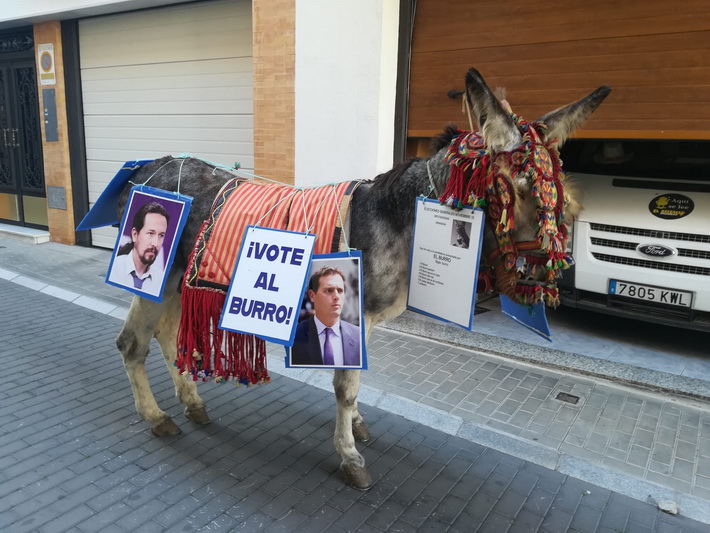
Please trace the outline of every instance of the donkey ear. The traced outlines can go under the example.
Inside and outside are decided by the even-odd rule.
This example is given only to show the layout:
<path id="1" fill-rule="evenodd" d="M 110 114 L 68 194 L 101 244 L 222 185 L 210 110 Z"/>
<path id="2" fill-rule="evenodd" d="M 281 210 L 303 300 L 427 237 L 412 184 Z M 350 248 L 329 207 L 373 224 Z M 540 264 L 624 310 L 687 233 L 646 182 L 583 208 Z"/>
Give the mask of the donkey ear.
<path id="1" fill-rule="evenodd" d="M 611 92 L 611 88 L 607 86 L 602 86 L 587 96 L 575 102 L 551 112 L 538 119 L 538 121 L 547 125 L 548 128 L 547 139 L 557 139 L 557 144 L 562 145 L 572 133 L 583 124 L 609 94 Z"/>
<path id="2" fill-rule="evenodd" d="M 522 141 L 522 137 L 509 113 L 505 110 L 500 102 L 491 91 L 478 71 L 472 68 L 467 73 L 465 78 L 467 95 L 477 122 L 484 140 L 489 148 L 495 151 L 509 151 L 520 145 Z"/>

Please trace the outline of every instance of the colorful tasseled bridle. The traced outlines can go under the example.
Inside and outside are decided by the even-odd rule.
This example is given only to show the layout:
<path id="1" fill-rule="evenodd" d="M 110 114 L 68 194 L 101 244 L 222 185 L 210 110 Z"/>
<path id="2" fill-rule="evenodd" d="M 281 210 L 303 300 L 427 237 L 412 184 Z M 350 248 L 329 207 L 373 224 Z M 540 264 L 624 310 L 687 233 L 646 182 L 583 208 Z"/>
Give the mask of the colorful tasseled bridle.
<path id="1" fill-rule="evenodd" d="M 488 149 L 479 132 L 462 132 L 451 141 L 446 158 L 451 168 L 446 189 L 439 200 L 455 209 L 470 206 L 482 207 L 486 213 L 489 226 L 496 237 L 498 249 L 486 259 L 493 272 L 496 288 L 518 303 L 531 304 L 543 301 L 553 307 L 560 304 L 556 280 L 560 275 L 560 270 L 568 268 L 574 262 L 566 250 L 569 236 L 567 226 L 564 221 L 565 197 L 560 157 L 553 140 L 545 141 L 547 126 L 540 122 L 528 123 L 518 116 L 511 114 L 523 138 L 522 144 L 512 151 L 495 153 Z M 515 227 L 515 188 L 512 181 L 523 178 L 529 182 L 536 201 L 538 220 L 537 238 L 533 241 L 515 242 L 512 237 Z M 542 284 L 525 283 L 521 278 L 534 275 L 541 268 L 546 270 L 546 282 Z"/>

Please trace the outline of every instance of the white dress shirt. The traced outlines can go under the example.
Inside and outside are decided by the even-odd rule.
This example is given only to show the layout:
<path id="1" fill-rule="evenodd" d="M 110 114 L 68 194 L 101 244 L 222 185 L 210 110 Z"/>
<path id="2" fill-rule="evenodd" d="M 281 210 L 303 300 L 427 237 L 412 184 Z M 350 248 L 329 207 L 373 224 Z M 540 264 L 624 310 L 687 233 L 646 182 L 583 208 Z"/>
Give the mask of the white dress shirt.
<path id="1" fill-rule="evenodd" d="M 127 254 L 117 256 L 114 260 L 110 275 L 109 280 L 120 285 L 141 291 L 154 296 L 159 296 L 162 286 L 164 274 L 157 261 L 148 267 L 142 276 L 137 274 L 135 265 L 133 259 L 133 253 L 132 251 Z M 135 287 L 133 273 L 141 279 L 143 279 L 142 287 L 139 289 Z"/>

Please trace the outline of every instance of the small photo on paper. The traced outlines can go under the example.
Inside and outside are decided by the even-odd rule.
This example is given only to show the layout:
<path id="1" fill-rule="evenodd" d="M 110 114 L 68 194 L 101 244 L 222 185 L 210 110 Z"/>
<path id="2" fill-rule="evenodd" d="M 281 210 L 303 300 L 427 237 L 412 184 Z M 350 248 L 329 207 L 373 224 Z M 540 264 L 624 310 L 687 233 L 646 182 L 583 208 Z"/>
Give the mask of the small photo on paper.
<path id="1" fill-rule="evenodd" d="M 454 219 L 452 220 L 451 245 L 459 248 L 468 249 L 470 245 L 470 239 L 472 224 L 473 223 Z"/>

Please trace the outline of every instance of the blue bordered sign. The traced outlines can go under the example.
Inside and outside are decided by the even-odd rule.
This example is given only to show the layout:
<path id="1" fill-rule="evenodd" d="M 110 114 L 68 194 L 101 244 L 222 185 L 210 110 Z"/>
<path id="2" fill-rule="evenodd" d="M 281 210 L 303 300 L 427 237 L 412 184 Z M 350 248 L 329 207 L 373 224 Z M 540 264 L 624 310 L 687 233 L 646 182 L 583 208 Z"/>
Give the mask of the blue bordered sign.
<path id="1" fill-rule="evenodd" d="M 124 213 L 106 278 L 106 283 L 125 289 L 140 296 L 157 302 L 161 301 L 170 270 L 177 248 L 192 202 L 192 197 L 145 186 L 132 187 Z"/>
<path id="2" fill-rule="evenodd" d="M 142 160 L 134 160 L 125 162 L 103 191 L 95 203 L 76 228 L 77 231 L 86 230 L 112 225 L 118 223 L 118 200 L 124 187 L 128 182 L 130 177 L 137 169 L 146 164 L 153 162 L 155 160 L 146 159 Z"/>
<path id="3" fill-rule="evenodd" d="M 290 345 L 293 341 L 300 302 L 312 258 L 315 235 L 254 226 L 247 226 L 227 294 L 219 325 L 220 329 L 255 335 L 265 340 L 284 345 Z"/>
<path id="4" fill-rule="evenodd" d="M 530 305 L 522 305 L 515 302 L 505 295 L 500 293 L 501 312 L 517 323 L 547 340 L 552 342 L 550 329 L 546 317 L 546 308 L 544 302 L 540 302 Z"/>
<path id="5" fill-rule="evenodd" d="M 286 348 L 285 366 L 290 368 L 357 369 L 367 369 L 367 359 L 364 323 L 364 304 L 362 262 L 362 251 L 354 251 L 315 255 L 312 261 L 298 319 L 298 324 L 293 344 Z M 324 336 L 321 328 L 331 325 L 338 330 L 334 339 L 339 345 L 333 365 L 325 364 L 323 357 Z M 343 292 L 337 296 L 336 292 L 342 286 Z"/>
<path id="6" fill-rule="evenodd" d="M 409 287 L 407 307 L 412 310 L 472 330 L 473 324 L 477 281 L 482 242 L 484 213 L 480 208 L 465 207 L 461 210 L 456 211 L 438 201 L 419 197 L 415 205 L 415 224 L 410 259 Z"/>

